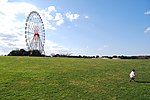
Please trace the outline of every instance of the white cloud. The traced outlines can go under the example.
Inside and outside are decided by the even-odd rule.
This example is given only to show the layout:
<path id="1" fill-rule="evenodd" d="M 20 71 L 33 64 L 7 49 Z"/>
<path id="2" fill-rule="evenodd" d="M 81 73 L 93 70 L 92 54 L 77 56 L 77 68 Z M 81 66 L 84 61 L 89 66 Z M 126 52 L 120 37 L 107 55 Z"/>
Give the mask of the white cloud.
<path id="1" fill-rule="evenodd" d="M 90 16 L 85 16 L 85 19 L 88 19 L 89 17 Z"/>
<path id="2" fill-rule="evenodd" d="M 147 28 L 146 28 L 144 32 L 150 32 L 150 27 L 149 27 Z"/>
<path id="3" fill-rule="evenodd" d="M 59 20 L 63 19 L 62 14 L 60 13 L 56 13 L 55 19 L 53 20 Z"/>
<path id="4" fill-rule="evenodd" d="M 150 27 L 149 27 L 145 29 L 144 32 L 150 32 Z M 148 11 L 143 14 L 150 14 L 150 11 Z"/>
<path id="5" fill-rule="evenodd" d="M 3 4 L 8 2 L 8 0 L 0 0 L 0 4 Z"/>
<path id="6" fill-rule="evenodd" d="M 49 20 L 53 20 L 53 16 L 49 14 L 51 13 L 48 12 L 48 9 L 47 11 L 43 9 L 43 10 L 40 11 L 41 14 L 43 18 Z"/>
<path id="7" fill-rule="evenodd" d="M 64 20 L 60 20 L 56 22 L 56 25 L 59 26 L 64 23 Z"/>
<path id="8" fill-rule="evenodd" d="M 49 13 L 53 12 L 52 11 L 56 12 L 57 11 L 55 7 L 56 6 L 49 6 L 48 9 Z"/>
<path id="9" fill-rule="evenodd" d="M 148 11 L 143 14 L 150 14 L 150 11 Z"/>
<path id="10" fill-rule="evenodd" d="M 67 48 L 63 48 L 65 47 L 61 46 L 58 44 L 46 39 L 46 40 L 45 44 L 46 42 L 45 46 L 45 50 L 46 54 L 50 55 L 50 54 L 54 53 L 55 54 L 66 54 L 70 52 L 71 51 Z"/>
<path id="11" fill-rule="evenodd" d="M 58 26 L 62 25 L 64 22 L 64 21 L 63 17 L 61 13 L 56 13 L 55 19 L 53 20 L 57 21 L 56 24 Z"/>
<path id="12" fill-rule="evenodd" d="M 42 19 L 46 29 L 55 30 L 56 30 L 56 27 L 54 27 L 58 24 L 56 22 L 54 23 L 53 21 L 54 19 L 54 17 L 50 14 L 53 12 L 55 12 L 56 14 L 57 11 L 55 7 L 56 6 L 49 6 L 49 7 L 45 9 L 39 10 L 40 15 L 41 13 Z M 53 22 L 54 24 L 52 24 L 52 22 Z"/>
<path id="13" fill-rule="evenodd" d="M 71 12 L 67 12 L 66 15 L 67 18 L 71 21 L 78 19 L 80 15 L 78 14 L 72 14 Z"/>
<path id="14" fill-rule="evenodd" d="M 56 27 L 51 24 L 49 20 L 44 19 L 43 21 L 45 29 L 56 30 Z"/>
<path id="15" fill-rule="evenodd" d="M 25 47 L 24 30 L 24 25 L 25 21 L 21 19 L 20 20 L 22 21 L 17 20 L 17 15 L 20 14 L 20 15 L 24 13 L 24 18 L 26 13 L 27 15 L 28 10 L 25 10 L 24 7 L 26 5 L 34 9 L 34 6 L 29 5 L 25 3 L 20 3 L 20 5 L 17 4 L 19 3 L 9 3 L 5 2 L 5 3 L 2 4 L 4 5 L 0 5 L 0 28 L 1 26 L 0 35 L 0 42 L 1 40 L 0 47 L 1 51 L 6 54 L 6 52 L 10 51 L 10 49 L 17 48 L 23 48 Z M 21 12 L 21 10 L 24 11 L 26 12 Z"/>

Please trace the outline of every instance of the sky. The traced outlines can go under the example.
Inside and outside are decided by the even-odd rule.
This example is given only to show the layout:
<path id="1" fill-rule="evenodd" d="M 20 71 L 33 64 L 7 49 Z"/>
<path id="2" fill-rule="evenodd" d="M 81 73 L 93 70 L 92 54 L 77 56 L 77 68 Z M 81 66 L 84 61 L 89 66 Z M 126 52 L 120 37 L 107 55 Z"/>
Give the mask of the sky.
<path id="1" fill-rule="evenodd" d="M 150 40 L 150 0 L 0 0 L 0 55 L 8 54 L 11 50 L 23 49 L 27 50 L 25 39 L 25 23 L 28 16 L 31 11 L 37 11 L 40 15 L 43 21 L 45 30 L 45 44 L 44 46 L 46 55 L 57 54 L 85 55 L 97 55 L 101 56 L 108 55 L 150 55 L 150 44 L 149 46 Z"/>

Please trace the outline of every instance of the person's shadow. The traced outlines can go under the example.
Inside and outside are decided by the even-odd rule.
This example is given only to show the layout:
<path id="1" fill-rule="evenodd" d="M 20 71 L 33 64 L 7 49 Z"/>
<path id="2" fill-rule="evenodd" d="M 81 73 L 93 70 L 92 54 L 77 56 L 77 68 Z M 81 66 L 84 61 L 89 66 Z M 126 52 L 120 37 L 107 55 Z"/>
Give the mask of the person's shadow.
<path id="1" fill-rule="evenodd" d="M 146 81 L 136 81 L 134 82 L 146 84 L 150 84 L 150 82 Z"/>

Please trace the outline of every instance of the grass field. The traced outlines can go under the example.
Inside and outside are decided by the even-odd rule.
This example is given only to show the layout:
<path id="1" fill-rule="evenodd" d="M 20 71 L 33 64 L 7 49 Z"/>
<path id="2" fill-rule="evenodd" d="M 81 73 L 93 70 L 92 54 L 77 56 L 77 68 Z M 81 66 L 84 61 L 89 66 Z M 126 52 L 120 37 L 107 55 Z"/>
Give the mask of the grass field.
<path id="1" fill-rule="evenodd" d="M 42 57 L 44 58 L 36 57 L 0 57 L 0 99 L 2 100 L 6 99 L 13 100 L 23 100 L 21 99 L 30 100 L 65 100 L 102 100 L 131 100 L 129 99 L 138 100 L 150 100 L 150 60 L 120 60 L 84 59 L 62 58 L 50 58 Z M 136 71 L 136 82 L 129 82 L 129 73 L 134 67 Z"/>

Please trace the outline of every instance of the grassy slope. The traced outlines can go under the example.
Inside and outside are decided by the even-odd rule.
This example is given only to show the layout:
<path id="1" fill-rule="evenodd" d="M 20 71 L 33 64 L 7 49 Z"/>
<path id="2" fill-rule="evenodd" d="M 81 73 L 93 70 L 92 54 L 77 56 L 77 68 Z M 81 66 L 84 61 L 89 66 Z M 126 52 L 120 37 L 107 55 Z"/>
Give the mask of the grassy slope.
<path id="1" fill-rule="evenodd" d="M 28 99 L 26 100 L 33 99 L 66 99 L 70 100 L 85 99 L 85 100 L 90 99 L 143 99 L 150 99 L 150 70 L 150 60 L 112 60 L 90 59 L 81 59 L 59 58 L 47 58 L 25 57 L 0 57 L 0 98 L 3 99 Z M 129 73 L 132 68 L 135 68 L 137 76 L 136 79 L 139 82 L 129 82 Z"/>

